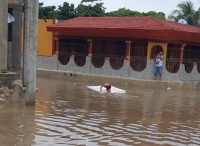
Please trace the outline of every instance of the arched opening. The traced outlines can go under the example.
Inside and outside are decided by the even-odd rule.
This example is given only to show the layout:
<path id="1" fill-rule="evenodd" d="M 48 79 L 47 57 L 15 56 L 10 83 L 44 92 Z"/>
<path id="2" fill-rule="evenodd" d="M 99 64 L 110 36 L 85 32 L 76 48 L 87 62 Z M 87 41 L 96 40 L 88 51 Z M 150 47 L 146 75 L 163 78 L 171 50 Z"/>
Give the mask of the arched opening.
<path id="1" fill-rule="evenodd" d="M 88 54 L 88 48 L 89 46 L 87 40 L 75 40 L 73 46 L 74 44 L 73 49 L 74 47 L 74 52 L 75 58 L 74 56 L 74 61 L 77 66 L 82 67 L 85 65 L 86 61 L 86 57 Z"/>
<path id="2" fill-rule="evenodd" d="M 177 73 L 180 67 L 180 63 L 181 51 L 181 45 L 169 44 L 168 44 L 167 48 L 166 63 L 166 70 L 171 73 Z"/>
<path id="3" fill-rule="evenodd" d="M 85 65 L 86 61 L 86 56 L 75 56 L 74 59 L 75 64 L 80 67 L 83 67 Z"/>
<path id="4" fill-rule="evenodd" d="M 70 60 L 70 56 L 72 55 L 76 56 L 74 58 L 74 60 L 77 66 L 83 67 L 86 62 L 86 57 L 88 54 L 88 42 L 85 40 L 79 40 L 67 39 L 63 38 L 59 40 L 59 49 L 58 60 L 59 60 L 61 64 L 66 65 L 68 64 Z"/>
<path id="5" fill-rule="evenodd" d="M 197 70 L 199 74 L 200 72 L 200 62 L 198 62 L 197 65 Z"/>
<path id="6" fill-rule="evenodd" d="M 184 50 L 184 54 L 183 63 L 185 66 L 185 70 L 187 73 L 191 73 L 193 69 L 194 65 L 195 62 L 197 65 L 197 69 L 200 74 L 198 67 L 199 69 L 200 59 L 200 46 L 193 46 L 187 45 Z"/>
<path id="7" fill-rule="evenodd" d="M 110 65 L 114 70 L 118 70 L 122 68 L 124 63 L 124 60 L 126 56 L 126 45 L 125 41 L 114 41 L 116 42 L 111 42 L 109 43 L 110 53 L 109 51 L 110 55 Z"/>
<path id="8" fill-rule="evenodd" d="M 58 58 L 59 62 L 63 65 L 67 65 L 69 63 L 70 57 L 72 54 L 71 47 L 67 44 L 69 44 L 69 40 L 65 39 L 60 39 L 59 42 L 59 47 Z"/>
<path id="9" fill-rule="evenodd" d="M 131 57 L 130 64 L 131 68 L 135 71 L 142 71 L 146 68 L 147 62 L 147 53 L 148 43 L 144 42 L 134 42 L 136 43 L 132 43 L 131 46 Z"/>
<path id="10" fill-rule="evenodd" d="M 105 49 L 106 49 L 105 45 L 106 47 L 106 42 L 101 40 L 100 41 L 96 40 L 94 40 L 92 46 L 92 55 L 93 53 L 92 58 L 92 63 L 94 67 L 98 68 L 102 68 L 105 62 L 105 56 L 106 58 L 105 54 L 106 56 L 105 52 L 106 53 Z"/>
<path id="11" fill-rule="evenodd" d="M 161 46 L 157 45 L 153 47 L 151 51 L 151 54 L 150 59 L 155 59 L 156 55 L 161 51 L 163 51 L 163 48 Z"/>
<path id="12" fill-rule="evenodd" d="M 124 60 L 126 56 L 126 45 L 125 41 L 111 41 L 99 40 L 95 40 L 93 41 L 92 54 L 92 63 L 94 67 L 99 68 L 103 67 L 104 63 L 105 63 L 105 59 L 106 57 L 110 57 L 110 65 L 113 69 L 118 70 L 123 67 Z"/>

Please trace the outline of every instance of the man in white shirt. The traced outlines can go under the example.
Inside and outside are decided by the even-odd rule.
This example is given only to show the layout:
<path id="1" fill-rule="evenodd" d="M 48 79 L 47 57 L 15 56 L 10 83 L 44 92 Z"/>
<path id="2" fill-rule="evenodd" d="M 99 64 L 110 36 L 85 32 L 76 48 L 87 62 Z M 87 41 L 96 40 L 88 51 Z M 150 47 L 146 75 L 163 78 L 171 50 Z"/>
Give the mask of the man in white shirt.
<path id="1" fill-rule="evenodd" d="M 154 76 L 155 74 L 154 79 L 156 80 L 159 73 L 160 77 L 160 81 L 162 78 L 162 73 L 163 59 L 163 53 L 161 50 L 157 55 L 155 59 L 156 64 L 155 69 L 155 71 Z"/>

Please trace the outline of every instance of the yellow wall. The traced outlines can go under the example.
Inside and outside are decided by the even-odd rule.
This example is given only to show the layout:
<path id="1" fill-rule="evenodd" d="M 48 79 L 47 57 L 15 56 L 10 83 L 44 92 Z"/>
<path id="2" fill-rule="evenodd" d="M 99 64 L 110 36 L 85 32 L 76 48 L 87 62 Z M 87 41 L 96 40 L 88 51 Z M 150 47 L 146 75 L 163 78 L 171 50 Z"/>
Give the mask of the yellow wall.
<path id="1" fill-rule="evenodd" d="M 53 24 L 53 21 L 55 20 L 50 19 L 49 20 L 48 19 L 46 23 L 44 20 L 38 20 L 38 56 L 52 56 L 52 47 L 53 33 L 51 32 L 47 32 L 46 26 Z M 22 44 L 21 53 L 23 54 L 23 28 L 22 29 Z"/>
<path id="2" fill-rule="evenodd" d="M 167 43 L 159 43 L 149 42 L 148 44 L 148 48 L 147 59 L 150 59 L 151 53 L 152 48 L 157 45 L 161 46 L 163 49 L 163 60 L 166 60 L 167 50 Z"/>

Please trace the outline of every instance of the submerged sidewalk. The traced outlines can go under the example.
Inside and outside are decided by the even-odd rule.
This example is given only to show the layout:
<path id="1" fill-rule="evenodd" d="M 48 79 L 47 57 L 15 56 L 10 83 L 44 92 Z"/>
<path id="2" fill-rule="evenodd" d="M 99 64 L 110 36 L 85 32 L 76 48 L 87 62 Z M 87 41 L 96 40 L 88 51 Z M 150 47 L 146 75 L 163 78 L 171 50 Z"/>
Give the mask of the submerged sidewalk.
<path id="1" fill-rule="evenodd" d="M 55 70 L 37 69 L 37 77 L 45 77 L 54 78 L 65 79 L 68 81 L 70 81 L 76 83 L 80 83 L 82 82 L 90 84 L 98 84 L 109 83 L 113 85 L 125 86 L 128 88 L 134 88 L 132 87 L 141 88 L 152 88 L 163 89 L 182 90 L 199 90 L 200 88 L 200 81 L 185 81 L 187 82 L 179 81 L 175 82 L 165 81 L 145 80 L 136 79 L 124 78 L 110 76 L 96 75 L 88 74 L 73 72 L 59 71 Z"/>

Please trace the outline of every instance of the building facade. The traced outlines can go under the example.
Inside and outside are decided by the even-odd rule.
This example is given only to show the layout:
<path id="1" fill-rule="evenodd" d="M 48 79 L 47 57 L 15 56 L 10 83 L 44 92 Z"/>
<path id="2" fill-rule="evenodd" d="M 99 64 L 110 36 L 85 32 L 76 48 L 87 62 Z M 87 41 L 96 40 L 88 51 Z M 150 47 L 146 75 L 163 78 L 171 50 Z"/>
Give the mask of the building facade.
<path id="1" fill-rule="evenodd" d="M 156 19 L 152 17 L 107 17 L 89 18 L 80 17 L 47 26 L 47 30 L 53 33 L 52 52 L 53 56 L 38 56 L 38 68 L 86 73 L 87 74 L 103 75 L 126 78 L 146 80 L 152 80 L 154 73 L 155 63 L 154 59 L 157 52 L 163 51 L 164 55 L 163 72 L 163 81 L 189 81 L 200 80 L 200 31 L 197 27 Z"/>

